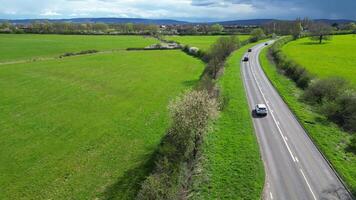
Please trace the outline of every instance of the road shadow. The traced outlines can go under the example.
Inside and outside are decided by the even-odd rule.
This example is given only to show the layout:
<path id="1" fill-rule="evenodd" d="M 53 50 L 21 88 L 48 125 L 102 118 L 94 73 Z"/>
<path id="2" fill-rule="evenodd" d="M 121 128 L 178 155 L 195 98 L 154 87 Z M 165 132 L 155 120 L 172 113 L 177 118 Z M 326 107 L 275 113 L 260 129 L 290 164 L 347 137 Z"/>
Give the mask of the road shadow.
<path id="1" fill-rule="evenodd" d="M 258 115 L 255 110 L 254 108 L 251 112 L 251 116 L 254 118 L 263 118 L 267 116 L 268 115 Z"/>
<path id="2" fill-rule="evenodd" d="M 351 200 L 351 197 L 350 197 L 348 192 L 342 187 L 338 187 L 334 185 L 330 185 L 330 186 L 322 191 L 320 198 L 320 200 Z"/>
<path id="3" fill-rule="evenodd" d="M 110 200 L 114 200 L 135 199 L 141 187 L 141 184 L 152 171 L 154 167 L 154 162 L 157 152 L 152 152 L 154 153 L 144 155 L 137 160 L 140 160 L 140 164 L 137 167 L 127 170 L 123 176 L 117 178 L 116 182 L 106 187 L 103 193 L 101 194 L 99 199 Z"/>
<path id="4" fill-rule="evenodd" d="M 330 42 L 325 42 L 319 43 L 318 41 L 312 42 L 314 41 L 310 41 L 306 42 L 299 43 L 302 45 L 325 45 L 329 43 Z"/>
<path id="5" fill-rule="evenodd" d="M 193 87 L 197 85 L 199 81 L 198 79 L 196 80 L 191 80 L 183 81 L 182 84 L 187 87 Z"/>

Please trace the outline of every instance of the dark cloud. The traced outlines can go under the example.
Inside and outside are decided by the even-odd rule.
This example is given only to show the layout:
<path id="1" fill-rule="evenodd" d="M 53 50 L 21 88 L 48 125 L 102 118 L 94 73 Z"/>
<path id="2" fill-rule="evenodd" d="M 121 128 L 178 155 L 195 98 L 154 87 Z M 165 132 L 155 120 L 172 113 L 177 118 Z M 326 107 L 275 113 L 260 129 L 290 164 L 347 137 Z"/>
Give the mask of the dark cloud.
<path id="1" fill-rule="evenodd" d="M 291 18 L 299 16 L 303 17 L 306 16 L 314 18 L 339 18 L 356 19 L 356 0 L 286 0 L 222 0 L 192 0 L 192 6 L 218 6 L 222 4 L 247 4 L 252 6 L 258 10 L 258 15 L 262 17 L 265 16 L 276 16 L 282 18 Z M 275 13 L 269 13 L 269 9 L 273 8 Z M 283 11 L 289 11 L 285 16 Z M 279 9 L 282 12 L 278 12 Z"/>

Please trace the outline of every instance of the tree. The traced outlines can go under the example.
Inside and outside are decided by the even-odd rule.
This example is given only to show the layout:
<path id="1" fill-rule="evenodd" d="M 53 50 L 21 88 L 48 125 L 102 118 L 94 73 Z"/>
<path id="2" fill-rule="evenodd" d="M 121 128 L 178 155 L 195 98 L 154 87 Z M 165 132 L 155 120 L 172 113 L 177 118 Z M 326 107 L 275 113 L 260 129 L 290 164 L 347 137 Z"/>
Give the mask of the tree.
<path id="1" fill-rule="evenodd" d="M 1 22 L 0 29 L 5 29 L 10 28 L 11 24 L 7 21 L 4 21 L 2 24 Z"/>
<path id="2" fill-rule="evenodd" d="M 215 24 L 210 27 L 210 31 L 213 33 L 219 33 L 223 32 L 224 28 L 222 25 L 219 24 Z"/>
<path id="3" fill-rule="evenodd" d="M 292 23 L 290 30 L 290 32 L 294 39 L 295 39 L 299 38 L 303 29 L 301 23 L 301 22 L 296 21 Z"/>
<path id="4" fill-rule="evenodd" d="M 252 42 L 257 42 L 259 40 L 263 39 L 265 36 L 264 31 L 260 28 L 259 28 L 252 30 L 253 31 L 249 34 L 251 35 L 250 40 Z"/>
<path id="5" fill-rule="evenodd" d="M 316 40 L 320 42 L 318 43 L 321 44 L 323 40 L 330 40 L 331 38 L 332 28 L 330 25 L 323 23 L 319 22 L 317 23 L 313 23 L 310 27 L 309 29 L 311 37 L 312 40 Z"/>

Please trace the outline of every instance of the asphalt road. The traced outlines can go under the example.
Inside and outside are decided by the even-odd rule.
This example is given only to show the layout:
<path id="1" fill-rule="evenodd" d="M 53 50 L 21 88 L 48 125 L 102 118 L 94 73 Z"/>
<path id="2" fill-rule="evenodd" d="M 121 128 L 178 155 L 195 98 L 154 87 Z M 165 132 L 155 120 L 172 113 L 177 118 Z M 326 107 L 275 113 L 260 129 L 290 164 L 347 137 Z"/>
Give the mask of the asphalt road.
<path id="1" fill-rule="evenodd" d="M 252 52 L 244 54 L 249 58 L 249 62 L 243 62 L 241 72 L 244 79 L 244 84 L 253 118 L 253 122 L 259 143 L 265 167 L 266 175 L 266 182 L 264 192 L 264 199 L 293 200 L 301 200 L 340 199 L 345 200 L 351 198 L 338 178 L 327 162 L 312 142 L 293 114 L 264 74 L 259 62 L 259 53 L 265 47 L 264 43 L 252 47 Z M 269 112 L 267 116 L 263 117 L 259 117 L 254 114 L 253 109 L 257 103 L 262 103 L 266 104 Z"/>

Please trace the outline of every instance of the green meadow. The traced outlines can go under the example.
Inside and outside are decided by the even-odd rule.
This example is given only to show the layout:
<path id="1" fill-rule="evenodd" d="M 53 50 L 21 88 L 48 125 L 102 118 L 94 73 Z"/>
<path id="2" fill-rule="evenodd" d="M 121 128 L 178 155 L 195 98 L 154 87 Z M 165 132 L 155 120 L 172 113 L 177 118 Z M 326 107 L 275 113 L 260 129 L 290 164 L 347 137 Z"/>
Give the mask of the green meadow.
<path id="1" fill-rule="evenodd" d="M 355 54 L 356 50 L 356 34 L 352 35 L 341 35 L 333 36 L 332 40 L 319 44 L 314 41 L 312 41 L 308 38 L 298 39 L 300 40 L 293 41 L 285 45 L 282 49 L 287 56 L 303 66 L 309 71 L 313 74 L 321 77 L 338 76 L 343 77 L 348 80 L 354 85 L 356 85 L 356 58 Z"/>
<path id="2" fill-rule="evenodd" d="M 165 39 L 175 41 L 185 45 L 190 45 L 188 46 L 196 47 L 200 49 L 205 51 L 209 50 L 210 46 L 216 42 L 218 38 L 223 37 L 229 37 L 227 36 L 215 35 L 213 36 L 166 36 Z M 240 40 L 241 41 L 247 40 L 250 36 L 248 35 L 240 35 L 238 36 Z"/>
<path id="3" fill-rule="evenodd" d="M 78 52 L 82 50 L 87 50 L 94 49 L 99 51 L 108 50 L 122 50 L 131 47 L 144 47 L 159 42 L 152 38 L 145 38 L 141 36 L 96 36 L 74 35 L 52 35 L 18 34 L 0 34 L 0 62 L 5 62 L 19 60 L 24 60 L 38 58 L 55 57 L 67 52 Z"/>
<path id="4" fill-rule="evenodd" d="M 119 51 L 18 64 L 0 65 L 0 199 L 132 199 L 139 188 L 139 184 L 150 171 L 152 155 L 169 125 L 167 110 L 167 103 L 180 93 L 194 85 L 198 80 L 204 66 L 202 62 L 179 51 Z M 151 39 L 145 40 L 139 37 L 77 36 L 37 35 L 1 35 L 1 44 L 5 42 L 9 45 L 0 45 L 2 59 L 22 59 L 34 56 L 51 56 L 67 51 L 75 51 L 88 48 L 103 49 L 118 49 L 130 46 L 144 46 L 155 41 Z M 14 38 L 12 46 L 6 38 Z M 33 52 L 24 48 L 36 49 Z"/>

